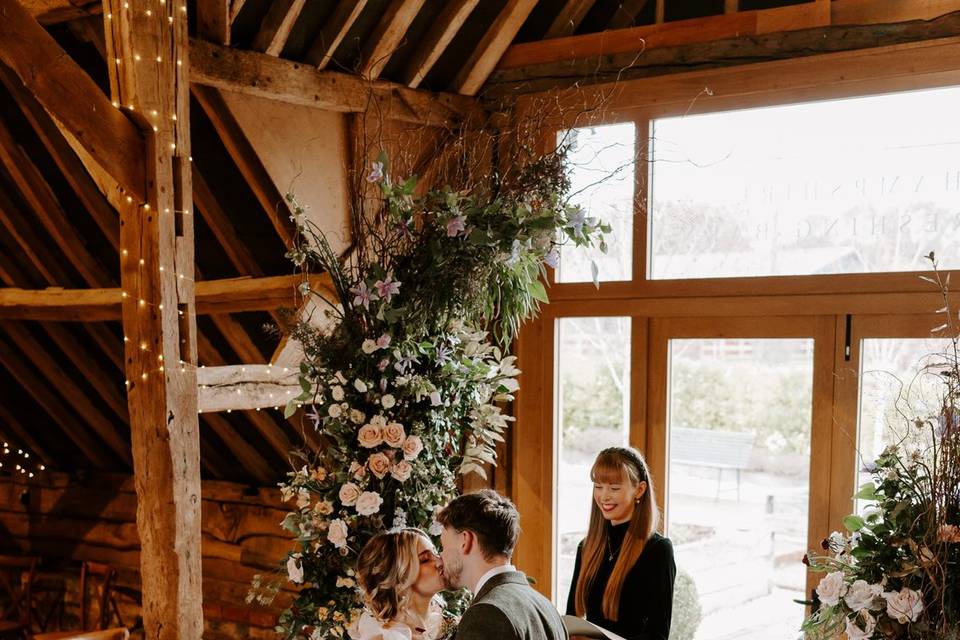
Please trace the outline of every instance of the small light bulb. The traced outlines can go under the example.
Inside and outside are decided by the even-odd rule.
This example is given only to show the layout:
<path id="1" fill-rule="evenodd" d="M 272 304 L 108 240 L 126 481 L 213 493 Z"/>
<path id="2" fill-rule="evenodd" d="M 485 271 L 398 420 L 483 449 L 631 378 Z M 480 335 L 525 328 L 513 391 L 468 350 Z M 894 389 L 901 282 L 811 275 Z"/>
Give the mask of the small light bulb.
<path id="1" fill-rule="evenodd" d="M 170 146 L 171 150 L 175 150 L 176 149 L 176 145 L 175 143 L 171 143 Z"/>
<path id="2" fill-rule="evenodd" d="M 163 305 L 162 303 L 158 305 L 158 309 L 161 310 L 163 309 Z"/>
<path id="3" fill-rule="evenodd" d="M 145 306 L 146 303 L 144 299 L 140 299 L 139 301 L 139 305 L 141 306 Z"/>
<path id="4" fill-rule="evenodd" d="M 133 200 L 131 196 L 127 196 L 126 198 L 127 204 L 132 203 Z"/>
<path id="5" fill-rule="evenodd" d="M 140 266 L 145 264 L 145 259 L 141 258 L 139 261 Z"/>
<path id="6" fill-rule="evenodd" d="M 148 9 L 145 13 L 148 17 L 152 16 L 152 11 Z"/>
<path id="7" fill-rule="evenodd" d="M 147 349 L 147 345 L 148 346 L 146 342 L 142 342 L 140 346 L 141 350 L 145 351 Z"/>
<path id="8" fill-rule="evenodd" d="M 134 60 L 136 61 L 140 61 L 141 59 L 141 58 L 139 54 L 134 54 Z"/>
<path id="9" fill-rule="evenodd" d="M 142 377 L 142 380 L 147 380 L 148 375 L 147 373 L 143 373 L 141 377 Z"/>
<path id="10" fill-rule="evenodd" d="M 164 271 L 164 267 L 162 266 L 160 266 L 159 269 L 160 272 L 163 272 Z"/>

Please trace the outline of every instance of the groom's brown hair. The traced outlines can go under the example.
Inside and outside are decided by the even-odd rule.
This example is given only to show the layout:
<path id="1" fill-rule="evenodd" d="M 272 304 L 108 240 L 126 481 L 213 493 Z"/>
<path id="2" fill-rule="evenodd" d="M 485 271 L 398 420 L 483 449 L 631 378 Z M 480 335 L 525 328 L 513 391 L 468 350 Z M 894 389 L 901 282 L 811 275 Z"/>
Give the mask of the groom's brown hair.
<path id="1" fill-rule="evenodd" d="M 520 533 L 519 514 L 514 504 L 507 498 L 490 489 L 485 489 L 457 497 L 437 513 L 436 520 L 442 526 L 454 529 L 460 532 L 468 530 L 476 535 L 480 549 L 486 559 L 499 555 L 511 557 Z"/>

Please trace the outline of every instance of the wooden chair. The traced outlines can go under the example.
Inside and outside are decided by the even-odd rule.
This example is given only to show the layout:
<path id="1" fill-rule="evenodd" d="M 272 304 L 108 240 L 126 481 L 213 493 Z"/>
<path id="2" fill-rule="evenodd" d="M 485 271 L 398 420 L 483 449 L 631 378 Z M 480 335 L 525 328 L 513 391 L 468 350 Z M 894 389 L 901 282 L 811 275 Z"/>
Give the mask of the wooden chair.
<path id="1" fill-rule="evenodd" d="M 32 557 L 0 556 L 0 607 L 0 638 L 31 638 L 31 618 L 33 606 L 32 588 L 35 580 L 39 558 Z"/>
<path id="2" fill-rule="evenodd" d="M 82 562 L 81 569 L 79 587 L 80 629 L 37 634 L 33 636 L 34 640 L 61 640 L 69 638 L 85 638 L 84 633 L 107 631 L 114 616 L 121 622 L 118 606 L 114 597 L 114 581 L 117 575 L 116 569 L 107 565 L 91 562 Z M 94 594 L 98 598 L 98 616 L 96 620 L 91 622 L 89 618 L 89 596 Z M 93 582 L 92 578 L 100 578 L 100 584 L 91 592 Z M 115 632 L 122 628 L 109 629 Z M 125 628 L 121 629 L 126 632 Z"/>

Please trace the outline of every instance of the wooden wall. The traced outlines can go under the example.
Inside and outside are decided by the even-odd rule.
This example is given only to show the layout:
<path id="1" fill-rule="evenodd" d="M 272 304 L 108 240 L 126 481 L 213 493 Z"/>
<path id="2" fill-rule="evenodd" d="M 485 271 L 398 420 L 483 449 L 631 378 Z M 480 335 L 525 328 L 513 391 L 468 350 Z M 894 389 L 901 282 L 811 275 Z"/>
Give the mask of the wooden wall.
<path id="1" fill-rule="evenodd" d="M 26 482 L 15 478 L 0 477 L 0 553 L 34 555 L 42 557 L 40 607 L 44 614 L 50 607 L 57 590 L 67 587 L 65 622 L 77 617 L 77 585 L 80 560 L 106 563 L 118 569 L 121 592 L 118 599 L 124 623 L 132 627 L 139 614 L 139 540 L 136 523 L 136 497 L 131 476 L 103 475 L 78 478 L 48 472 Z M 206 638 L 275 638 L 274 626 L 279 612 L 291 602 L 291 592 L 281 592 L 269 608 L 244 602 L 254 574 L 274 574 L 293 542 L 279 526 L 286 512 L 277 489 L 253 489 L 232 483 L 203 481 L 202 522 L 203 603 Z M 47 629 L 57 628 L 55 619 Z"/>

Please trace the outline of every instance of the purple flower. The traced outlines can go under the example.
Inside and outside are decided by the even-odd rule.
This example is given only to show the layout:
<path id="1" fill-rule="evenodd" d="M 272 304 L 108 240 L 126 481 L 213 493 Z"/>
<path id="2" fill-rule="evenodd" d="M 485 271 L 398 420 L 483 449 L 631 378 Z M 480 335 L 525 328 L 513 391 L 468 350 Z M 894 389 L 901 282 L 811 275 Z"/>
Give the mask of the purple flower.
<path id="1" fill-rule="evenodd" d="M 449 360 L 452 354 L 452 349 L 445 345 L 439 345 L 436 350 L 436 356 L 437 362 L 442 364 Z"/>
<path id="2" fill-rule="evenodd" d="M 559 251 L 557 247 L 553 247 L 544 257 L 544 263 L 550 267 L 556 269 L 559 263 Z"/>
<path id="3" fill-rule="evenodd" d="M 311 420 L 315 429 L 319 429 L 322 418 L 317 411 L 316 406 L 312 405 L 310 410 L 306 413 L 307 417 Z"/>
<path id="4" fill-rule="evenodd" d="M 362 305 L 365 309 L 369 309 L 369 303 L 372 301 L 377 299 L 376 294 L 368 289 L 366 283 L 361 281 L 358 285 L 349 291 L 355 295 L 353 302 L 354 306 Z"/>
<path id="5" fill-rule="evenodd" d="M 573 230 L 575 238 L 583 235 L 583 227 L 586 222 L 586 211 L 582 208 L 578 208 L 574 214 L 569 217 L 565 227 Z"/>
<path id="6" fill-rule="evenodd" d="M 466 227 L 465 222 L 465 217 L 461 214 L 450 219 L 447 223 L 447 233 L 448 237 L 455 237 L 464 232 Z"/>
<path id="7" fill-rule="evenodd" d="M 876 472 L 878 468 L 877 464 L 873 461 L 868 461 L 864 463 L 862 470 L 868 473 L 872 473 Z"/>
<path id="8" fill-rule="evenodd" d="M 393 295 L 398 295 L 401 282 L 393 281 L 391 276 L 387 276 L 386 280 L 378 280 L 374 285 L 379 297 L 389 302 Z"/>
<path id="9" fill-rule="evenodd" d="M 372 163 L 372 169 L 371 173 L 367 176 L 366 180 L 371 183 L 378 182 L 383 179 L 383 163 L 378 161 Z"/>

